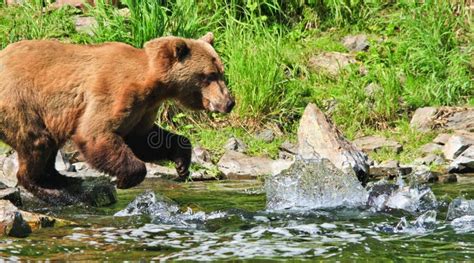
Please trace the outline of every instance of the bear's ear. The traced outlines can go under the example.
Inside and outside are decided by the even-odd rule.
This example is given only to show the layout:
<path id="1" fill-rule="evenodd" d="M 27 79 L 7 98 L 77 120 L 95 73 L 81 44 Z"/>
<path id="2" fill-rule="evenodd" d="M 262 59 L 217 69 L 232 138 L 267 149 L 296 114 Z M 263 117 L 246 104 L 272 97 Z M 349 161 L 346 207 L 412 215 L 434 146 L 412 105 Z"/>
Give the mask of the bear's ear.
<path id="1" fill-rule="evenodd" d="M 185 40 L 179 38 L 173 37 L 164 37 L 149 41 L 149 42 L 145 43 L 144 48 L 149 57 L 155 58 L 159 57 L 166 58 L 173 60 L 181 61 L 191 52 Z"/>
<path id="2" fill-rule="evenodd" d="M 214 36 L 212 32 L 209 32 L 207 33 L 202 37 L 199 39 L 202 40 L 210 44 L 211 45 L 215 44 L 214 43 Z"/>

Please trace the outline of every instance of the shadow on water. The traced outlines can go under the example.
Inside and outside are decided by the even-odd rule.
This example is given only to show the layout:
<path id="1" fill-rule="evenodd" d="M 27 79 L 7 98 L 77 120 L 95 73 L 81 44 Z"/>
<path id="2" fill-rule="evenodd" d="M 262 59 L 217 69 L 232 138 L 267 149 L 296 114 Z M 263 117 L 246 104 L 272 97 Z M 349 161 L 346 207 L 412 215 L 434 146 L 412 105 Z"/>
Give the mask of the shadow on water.
<path id="1" fill-rule="evenodd" d="M 438 200 L 438 209 L 415 213 L 398 210 L 381 211 L 365 208 L 340 208 L 285 212 L 265 212 L 266 200 L 263 184 L 257 181 L 230 181 L 177 183 L 161 180 L 148 180 L 139 187 L 125 191 L 119 191 L 119 203 L 105 208 L 80 207 L 48 208 L 47 213 L 77 222 L 79 226 L 39 230 L 26 239 L 5 238 L 0 241 L 0 258 L 16 260 L 21 259 L 80 260 L 117 260 L 158 259 L 204 260 L 297 259 L 370 260 L 377 259 L 395 260 L 438 259 L 471 260 L 474 255 L 474 225 L 461 225 L 461 230 L 451 223 L 445 221 L 448 204 L 456 197 L 463 196 L 467 199 L 474 199 L 474 177 L 462 177 L 458 184 L 436 184 L 431 186 Z M 170 210 L 172 220 L 163 220 L 162 207 L 152 213 L 129 216 L 113 216 L 147 190 L 163 195 L 169 203 L 164 209 L 176 206 L 176 210 Z"/>

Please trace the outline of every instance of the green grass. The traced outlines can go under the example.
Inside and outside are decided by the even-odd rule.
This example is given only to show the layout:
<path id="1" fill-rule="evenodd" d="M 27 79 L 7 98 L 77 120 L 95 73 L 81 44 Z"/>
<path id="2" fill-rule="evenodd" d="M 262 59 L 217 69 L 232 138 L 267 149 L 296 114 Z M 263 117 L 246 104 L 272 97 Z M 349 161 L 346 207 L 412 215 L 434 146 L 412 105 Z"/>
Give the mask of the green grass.
<path id="1" fill-rule="evenodd" d="M 405 142 L 405 150 L 399 155 L 384 153 L 373 157 L 380 159 L 392 158 L 407 161 L 419 154 L 417 150 L 422 142 L 428 141 L 433 135 L 413 132 L 407 125 L 414 108 L 431 105 L 474 105 L 473 42 L 473 22 L 463 6 L 452 1 L 436 0 L 371 1 L 353 0 L 280 1 L 276 0 L 248 1 L 239 0 L 211 1 L 151 1 L 123 0 L 123 5 L 129 8 L 131 15 L 125 16 L 116 8 L 102 3 L 83 14 L 72 8 L 44 11 L 41 1 L 16 7 L 0 6 L 0 47 L 19 40 L 51 38 L 78 43 L 98 43 L 108 41 L 120 41 L 139 47 L 149 39 L 165 35 L 176 35 L 186 37 L 198 37 L 211 30 L 216 35 L 216 48 L 225 62 L 228 85 L 237 98 L 237 107 L 231 115 L 197 114 L 166 107 L 161 113 L 163 126 L 190 136 L 195 144 L 200 144 L 220 155 L 222 144 L 231 136 L 241 137 L 249 146 L 249 154 L 276 156 L 278 144 L 287 137 L 294 138 L 299 119 L 306 104 L 312 101 L 329 113 L 332 119 L 349 139 L 366 134 L 381 133 Z M 364 33 L 368 35 L 370 46 L 368 51 L 355 53 L 358 63 L 349 67 L 335 78 L 308 68 L 309 58 L 322 52 L 348 52 L 340 41 L 346 34 Z M 267 123 L 276 124 L 286 135 L 269 144 L 256 141 L 253 134 Z M 75 15 L 95 16 L 99 25 L 93 36 L 75 31 L 73 21 Z M 376 84 L 381 88 L 371 95 L 365 93 L 365 87 L 371 83 Z M 213 129 L 224 119 L 229 119 L 230 127 Z M 362 64 L 369 72 L 363 76 L 358 70 Z"/>

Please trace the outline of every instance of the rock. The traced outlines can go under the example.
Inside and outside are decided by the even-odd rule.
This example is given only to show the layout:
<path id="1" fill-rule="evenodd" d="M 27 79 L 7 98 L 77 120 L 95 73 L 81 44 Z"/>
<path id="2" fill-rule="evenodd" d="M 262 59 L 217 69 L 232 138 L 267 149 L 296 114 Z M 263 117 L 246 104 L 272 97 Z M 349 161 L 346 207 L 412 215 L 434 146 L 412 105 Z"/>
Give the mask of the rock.
<path id="1" fill-rule="evenodd" d="M 0 182 L 1 182 L 9 187 L 14 187 L 17 185 L 18 181 L 16 176 L 18 169 L 19 166 L 18 161 L 17 154 L 15 151 L 14 153 L 10 155 L 5 157 L 5 156 L 0 159 Z"/>
<path id="2" fill-rule="evenodd" d="M 258 176 L 274 174 L 278 173 L 290 166 L 292 162 L 287 160 L 272 160 L 268 158 L 258 157 L 251 157 L 239 152 L 233 151 L 227 151 L 222 157 L 219 161 L 217 165 L 219 169 L 224 175 L 228 179 L 254 179 Z"/>
<path id="3" fill-rule="evenodd" d="M 7 5 L 20 5 L 25 3 L 27 1 L 25 0 L 5 0 L 4 4 L 5 3 Z"/>
<path id="4" fill-rule="evenodd" d="M 0 200 L 0 236 L 5 235 L 15 237 L 26 237 L 34 231 L 41 228 L 50 227 L 56 227 L 70 225 L 74 225 L 74 223 L 72 222 L 44 215 L 27 212 L 19 209 L 13 205 L 10 201 L 4 200 Z"/>
<path id="5" fill-rule="evenodd" d="M 72 166 L 74 168 L 70 168 L 74 171 L 83 174 L 88 174 L 92 172 L 90 171 L 95 171 L 94 169 L 89 166 L 86 162 L 75 162 L 77 163 L 73 163 Z M 97 173 L 98 176 L 101 174 Z"/>
<path id="6" fill-rule="evenodd" d="M 433 141 L 434 143 L 442 145 L 445 145 L 449 139 L 452 135 L 451 134 L 443 133 L 441 134 L 439 134 Z"/>
<path id="7" fill-rule="evenodd" d="M 429 165 L 433 164 L 438 165 L 440 165 L 444 164 L 444 159 L 441 157 L 435 154 L 428 154 L 427 156 L 420 158 L 415 159 L 414 163 L 416 164 Z"/>
<path id="8" fill-rule="evenodd" d="M 256 135 L 256 138 L 263 141 L 267 143 L 271 143 L 274 140 L 275 136 L 275 135 L 272 130 L 268 129 L 266 129 L 260 132 Z"/>
<path id="9" fill-rule="evenodd" d="M 315 56 L 314 56 L 309 59 L 309 65 L 313 70 L 320 71 L 327 73 L 332 76 L 336 76 L 339 75 L 340 71 L 347 66 L 356 62 L 355 58 L 352 55 L 343 53 L 335 52 L 325 52 Z"/>
<path id="10" fill-rule="evenodd" d="M 437 113 L 437 109 L 434 107 L 424 107 L 422 108 L 418 108 L 415 112 L 411 120 L 410 125 L 413 128 L 422 131 L 428 131 L 432 129 L 433 119 Z"/>
<path id="11" fill-rule="evenodd" d="M 444 146 L 443 151 L 445 158 L 449 160 L 453 160 L 456 158 L 465 150 L 471 145 L 473 144 L 473 141 L 469 138 L 465 136 L 456 134 L 450 137 L 450 138 Z"/>
<path id="12" fill-rule="evenodd" d="M 75 188 L 71 189 L 67 188 L 66 189 L 76 195 L 81 195 L 81 200 L 87 204 L 97 207 L 101 207 L 113 204 L 117 202 L 117 195 L 115 185 L 111 182 L 110 177 L 88 177 L 83 179 L 83 180 L 79 186 L 70 186 Z"/>
<path id="13" fill-rule="evenodd" d="M 363 34 L 360 34 L 356 35 L 350 35 L 343 38 L 342 43 L 349 51 L 363 51 L 368 49 L 369 45 L 369 43 L 367 39 L 367 36 Z"/>
<path id="14" fill-rule="evenodd" d="M 75 168 L 70 163 L 67 157 L 63 151 L 61 150 L 57 153 L 55 161 L 55 168 L 59 171 L 69 171 L 73 172 Z"/>
<path id="15" fill-rule="evenodd" d="M 344 206 L 351 207 L 363 206 L 367 201 L 368 194 L 361 184 L 352 170 L 348 173 L 344 173 L 336 167 L 328 159 L 297 159 L 289 168 L 274 176 L 267 177 L 265 181 L 265 188 L 267 195 L 267 210 L 275 211 L 286 210 L 301 210 Z"/>
<path id="16" fill-rule="evenodd" d="M 428 143 L 424 145 L 420 148 L 420 150 L 421 152 L 431 154 L 429 153 L 433 153 L 442 152 L 443 148 L 443 146 L 435 143 Z"/>
<path id="17" fill-rule="evenodd" d="M 366 153 L 371 152 L 376 152 L 383 148 L 387 148 L 392 150 L 397 153 L 399 153 L 402 149 L 402 145 L 397 142 L 393 140 L 386 139 L 385 137 L 379 136 L 365 136 L 355 139 L 353 142 L 356 146 L 364 152 Z"/>
<path id="18" fill-rule="evenodd" d="M 296 154 L 298 151 L 298 146 L 286 140 L 280 145 L 279 149 L 286 152 L 293 154 Z"/>
<path id="19" fill-rule="evenodd" d="M 124 216 L 145 215 L 149 215 L 166 214 L 169 218 L 170 215 L 179 211 L 179 206 L 175 202 L 170 199 L 166 197 L 161 195 L 156 195 L 153 191 L 148 191 L 138 196 L 129 204 L 122 210 L 114 214 L 114 216 Z"/>
<path id="20" fill-rule="evenodd" d="M 457 175 L 455 174 L 447 174 L 445 175 L 440 175 L 439 177 L 439 181 L 443 183 L 456 183 L 457 181 Z"/>
<path id="21" fill-rule="evenodd" d="M 20 190 L 17 188 L 3 188 L 5 189 L 0 189 L 0 200 L 6 200 L 10 201 L 13 205 L 17 206 L 21 206 L 22 204 L 21 196 L 20 194 Z"/>
<path id="22" fill-rule="evenodd" d="M 244 152 L 247 150 L 247 147 L 243 141 L 237 138 L 233 137 L 229 139 L 224 146 L 224 149 L 230 151 L 234 151 L 243 153 Z"/>
<path id="23" fill-rule="evenodd" d="M 279 151 L 278 157 L 279 159 L 288 160 L 294 160 L 295 156 L 294 154 L 284 151 Z"/>
<path id="24" fill-rule="evenodd" d="M 89 17 L 77 16 L 75 17 L 74 18 L 74 22 L 76 31 L 80 33 L 85 33 L 91 36 L 95 35 L 94 30 L 98 27 L 98 23 L 96 19 L 93 17 Z"/>
<path id="25" fill-rule="evenodd" d="M 173 168 L 163 166 L 151 163 L 146 163 L 147 173 L 147 178 L 160 178 L 173 180 L 179 177 L 175 169 Z"/>
<path id="26" fill-rule="evenodd" d="M 399 162 L 400 161 L 394 160 L 385 160 L 387 161 L 383 161 L 380 165 L 381 166 L 389 168 L 396 168 L 400 167 Z"/>
<path id="27" fill-rule="evenodd" d="M 465 216 L 474 216 L 474 200 L 466 200 L 463 198 L 458 197 L 451 202 L 448 207 L 447 218 L 445 219 L 449 221 Z"/>
<path id="28" fill-rule="evenodd" d="M 393 178 L 398 176 L 401 175 L 407 175 L 411 173 L 413 168 L 409 167 L 387 167 L 380 165 L 376 165 L 378 166 L 371 166 L 369 172 L 370 176 L 374 178 L 378 178 L 385 177 Z"/>
<path id="29" fill-rule="evenodd" d="M 472 108 L 466 108 L 462 109 L 448 117 L 444 125 L 445 128 L 452 130 L 463 130 L 467 131 L 474 132 L 474 107 L 470 107 Z"/>
<path id="30" fill-rule="evenodd" d="M 365 87 L 364 90 L 367 97 L 374 97 L 378 92 L 378 91 L 382 90 L 382 87 L 379 85 L 375 83 L 371 83 Z"/>
<path id="31" fill-rule="evenodd" d="M 467 173 L 474 172 L 474 145 L 472 145 L 467 149 L 460 155 L 454 160 L 451 163 L 448 168 L 448 172 L 452 173 L 454 172 L 463 173 Z"/>
<path id="32" fill-rule="evenodd" d="M 211 153 L 210 155 L 209 151 L 201 147 L 193 147 L 192 152 L 192 162 L 195 163 L 196 163 L 202 166 L 212 166 Z"/>
<path id="33" fill-rule="evenodd" d="M 314 159 L 325 158 L 332 162 L 336 167 L 346 173 L 350 170 L 354 171 L 361 182 L 366 182 L 368 174 L 367 156 L 356 148 L 353 144 L 346 140 L 319 108 L 314 104 L 310 103 L 306 108 L 300 121 L 298 132 L 298 155 L 304 159 Z"/>

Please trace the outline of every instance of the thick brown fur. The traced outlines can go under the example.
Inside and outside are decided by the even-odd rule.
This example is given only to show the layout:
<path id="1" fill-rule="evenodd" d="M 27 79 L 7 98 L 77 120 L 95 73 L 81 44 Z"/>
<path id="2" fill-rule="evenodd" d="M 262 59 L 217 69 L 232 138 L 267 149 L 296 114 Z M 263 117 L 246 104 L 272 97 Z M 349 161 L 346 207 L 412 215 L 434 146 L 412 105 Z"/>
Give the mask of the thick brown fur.
<path id="1" fill-rule="evenodd" d="M 54 167 L 54 159 L 58 149 L 71 138 L 78 147 L 88 163 L 98 170 L 117 177 L 117 187 L 128 188 L 141 183 L 146 174 L 145 162 L 167 159 L 175 161 L 179 175 L 183 177 L 187 176 L 191 155 L 191 144 L 186 138 L 164 131 L 154 123 L 158 108 L 165 99 L 173 99 L 194 110 L 208 109 L 212 111 L 229 112 L 235 104 L 223 80 L 224 69 L 221 60 L 212 47 L 213 35 L 209 33 L 199 40 L 170 37 L 157 38 L 146 43 L 143 49 L 137 49 L 123 43 L 109 43 L 98 45 L 75 45 L 46 40 L 34 41 L 23 41 L 12 44 L 0 52 L 0 139 L 13 147 L 18 153 L 20 166 L 17 176 L 21 185 L 43 199 L 56 201 L 62 198 L 72 202 L 74 198 L 61 191 L 68 180 L 59 174 Z"/>

